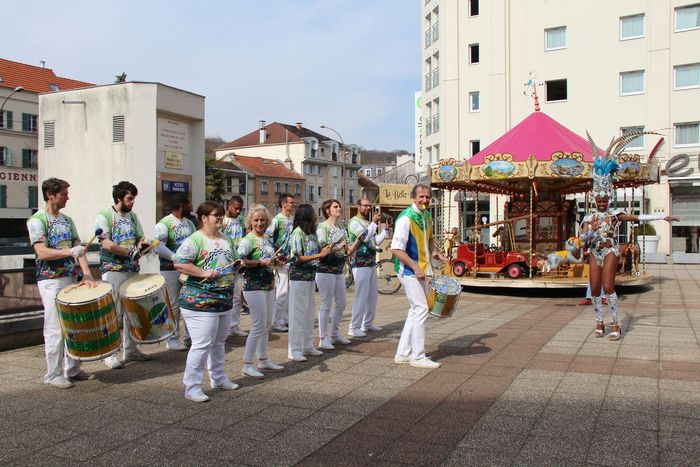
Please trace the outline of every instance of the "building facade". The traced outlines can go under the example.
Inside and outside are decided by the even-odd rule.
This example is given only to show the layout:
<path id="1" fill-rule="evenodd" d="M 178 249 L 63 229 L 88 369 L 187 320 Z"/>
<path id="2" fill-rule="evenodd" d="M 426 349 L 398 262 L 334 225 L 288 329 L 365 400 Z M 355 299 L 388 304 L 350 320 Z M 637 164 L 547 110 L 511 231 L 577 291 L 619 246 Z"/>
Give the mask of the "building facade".
<path id="1" fill-rule="evenodd" d="M 532 99 L 524 94 L 524 83 L 533 78 L 542 110 L 581 136 L 587 129 L 600 145 L 627 131 L 650 130 L 665 134 L 665 143 L 656 154 L 661 170 L 660 184 L 617 195 L 644 199 L 643 211 L 649 213 L 667 212 L 683 218 L 672 227 L 663 221 L 653 223 L 661 239 L 658 251 L 667 254 L 680 250 L 681 238 L 685 238 L 685 254 L 697 249 L 697 230 L 700 225 L 700 50 L 700 3 L 686 0 L 631 0 L 606 2 L 604 9 L 594 2 L 531 0 L 524 2 L 508 0 L 419 0 L 422 8 L 421 45 L 422 55 L 422 164 L 435 164 L 442 158 L 468 159 L 525 118 L 533 109 Z M 659 138 L 641 137 L 631 143 L 626 152 L 648 156 Z M 491 197 L 490 220 L 497 220 L 501 214 L 494 209 L 504 204 Z"/>

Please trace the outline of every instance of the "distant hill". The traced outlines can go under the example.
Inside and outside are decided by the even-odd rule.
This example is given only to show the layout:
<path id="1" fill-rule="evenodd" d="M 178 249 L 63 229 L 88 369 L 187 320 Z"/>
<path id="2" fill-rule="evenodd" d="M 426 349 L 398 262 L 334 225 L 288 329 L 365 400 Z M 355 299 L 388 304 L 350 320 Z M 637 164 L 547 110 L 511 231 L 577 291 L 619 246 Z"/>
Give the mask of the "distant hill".
<path id="1" fill-rule="evenodd" d="M 361 148 L 362 165 L 388 165 L 396 162 L 397 156 L 411 154 L 411 153 L 405 150 L 397 150 L 389 151 Z"/>

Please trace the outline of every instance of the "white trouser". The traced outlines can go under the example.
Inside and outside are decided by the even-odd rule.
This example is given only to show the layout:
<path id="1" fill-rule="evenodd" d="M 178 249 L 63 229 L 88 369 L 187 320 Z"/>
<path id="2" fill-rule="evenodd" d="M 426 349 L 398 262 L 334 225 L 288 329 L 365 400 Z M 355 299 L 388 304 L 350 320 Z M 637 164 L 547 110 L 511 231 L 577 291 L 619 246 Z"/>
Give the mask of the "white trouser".
<path id="1" fill-rule="evenodd" d="M 240 320 L 242 305 L 241 295 L 243 283 L 243 275 L 235 273 L 234 276 L 233 288 L 232 303 L 232 316 L 231 329 L 238 328 L 240 324 Z"/>
<path id="2" fill-rule="evenodd" d="M 138 274 L 134 272 L 126 272 L 108 271 L 103 273 L 102 274 L 102 279 L 112 285 L 114 298 L 116 306 L 118 319 L 122 320 L 123 324 L 123 334 L 122 332 L 123 345 L 125 353 L 128 351 L 135 350 L 137 343 L 132 337 L 130 331 L 130 327 L 127 314 L 124 312 L 121 301 L 119 297 L 119 289 L 122 283 Z"/>
<path id="3" fill-rule="evenodd" d="M 426 294 L 427 280 L 420 281 L 413 276 L 404 276 L 400 275 L 399 279 L 405 290 L 410 306 L 403 330 L 400 338 L 397 350 L 397 356 L 411 356 L 412 359 L 419 359 L 425 357 L 424 343 L 425 341 L 425 322 L 428 315 L 428 307 L 426 299 Z"/>
<path id="4" fill-rule="evenodd" d="M 249 307 L 251 323 L 251 328 L 247 337 L 244 355 L 244 364 L 253 364 L 256 356 L 260 359 L 266 359 L 268 355 L 268 345 L 269 333 L 271 329 L 275 303 L 275 290 L 268 291 L 244 291 L 243 293 Z"/>
<path id="5" fill-rule="evenodd" d="M 274 319 L 273 324 L 277 326 L 286 325 L 288 321 L 288 303 L 289 281 L 288 275 L 289 267 L 287 264 L 277 267 L 276 295 L 274 311 Z"/>
<path id="6" fill-rule="evenodd" d="M 315 316 L 314 291 L 315 287 L 314 281 L 297 281 L 291 280 L 290 284 L 289 307 L 289 314 L 288 355 L 302 355 L 304 350 L 314 348 L 313 343 L 313 331 Z"/>
<path id="7" fill-rule="evenodd" d="M 375 266 L 370 267 L 364 267 L 352 268 L 352 270 L 355 286 L 355 297 L 353 305 L 351 322 L 349 327 L 351 330 L 364 329 L 373 324 L 375 316 L 378 295 L 378 291 L 377 271 Z"/>
<path id="8" fill-rule="evenodd" d="M 190 310 L 183 307 L 182 314 L 190 334 L 192 344 L 188 352 L 183 381 L 185 388 L 185 396 L 200 393 L 205 361 L 209 373 L 211 386 L 222 386 L 229 380 L 224 370 L 225 352 L 225 342 L 230 328 L 231 310 L 224 312 L 210 312 Z"/>
<path id="9" fill-rule="evenodd" d="M 58 293 L 64 288 L 73 282 L 72 277 L 60 277 L 62 278 L 40 280 L 37 284 L 44 308 L 44 322 L 43 333 L 45 344 L 45 355 L 47 366 L 47 372 L 44 378 L 44 382 L 48 383 L 57 377 L 63 376 L 68 377 L 75 376 L 80 370 L 80 362 L 69 357 L 66 350 L 55 300 Z M 65 357 L 65 372 L 63 367 Z"/>
<path id="10" fill-rule="evenodd" d="M 165 271 L 161 271 L 161 274 L 165 279 L 170 301 L 171 308 L 175 322 L 175 330 L 172 336 L 167 340 L 174 342 L 179 341 L 180 331 L 180 312 L 179 295 L 182 285 L 179 280 L 180 271 L 173 271 L 167 270 Z M 185 324 L 183 335 L 185 340 L 189 340 L 190 338 L 186 325 Z"/>
<path id="11" fill-rule="evenodd" d="M 346 289 L 345 278 L 343 274 L 316 273 L 316 282 L 319 292 L 320 299 L 319 318 L 319 337 L 322 339 L 328 336 L 328 328 L 331 303 L 335 300 L 335 306 L 332 315 L 330 316 L 331 328 L 331 337 L 339 337 L 339 326 L 346 304 Z"/>

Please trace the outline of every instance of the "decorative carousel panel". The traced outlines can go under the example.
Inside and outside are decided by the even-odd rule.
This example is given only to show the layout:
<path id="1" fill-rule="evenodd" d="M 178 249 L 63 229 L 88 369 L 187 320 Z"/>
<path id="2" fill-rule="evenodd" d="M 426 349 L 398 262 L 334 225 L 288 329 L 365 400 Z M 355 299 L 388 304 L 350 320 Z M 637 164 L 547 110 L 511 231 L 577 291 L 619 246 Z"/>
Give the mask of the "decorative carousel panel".
<path id="1" fill-rule="evenodd" d="M 494 179 L 504 179 L 516 176 L 516 165 L 513 161 L 513 156 L 507 153 L 505 154 L 496 154 L 488 156 L 484 159 L 484 163 L 480 168 L 485 178 Z"/>
<path id="2" fill-rule="evenodd" d="M 577 177 L 587 173 L 588 169 L 587 164 L 583 162 L 583 154 L 575 152 L 573 153 L 568 153 L 559 152 L 552 154 L 552 161 L 549 166 L 550 175 L 565 178 Z"/>
<path id="3" fill-rule="evenodd" d="M 622 154 L 619 158 L 619 162 L 620 168 L 618 172 L 618 178 L 621 180 L 628 180 L 639 179 L 642 174 L 642 165 L 640 162 L 640 156 L 637 154 Z"/>

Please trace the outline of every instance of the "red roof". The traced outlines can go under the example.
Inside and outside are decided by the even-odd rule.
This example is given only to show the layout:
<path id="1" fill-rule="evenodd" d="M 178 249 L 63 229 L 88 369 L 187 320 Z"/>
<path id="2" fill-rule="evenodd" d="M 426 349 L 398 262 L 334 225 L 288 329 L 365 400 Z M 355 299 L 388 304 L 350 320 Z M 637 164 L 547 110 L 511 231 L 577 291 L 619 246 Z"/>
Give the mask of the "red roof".
<path id="1" fill-rule="evenodd" d="M 363 174 L 358 171 L 358 183 L 362 188 L 371 189 L 379 189 L 379 185 L 374 182 Z"/>
<path id="2" fill-rule="evenodd" d="M 333 140 L 331 138 L 303 127 L 299 128 L 295 125 L 291 125 L 274 122 L 265 126 L 267 134 L 264 144 L 283 144 L 287 142 L 294 143 L 299 142 L 303 142 L 305 138 L 312 137 L 322 141 Z M 253 146 L 260 146 L 259 135 L 260 130 L 256 130 L 221 146 L 216 150 L 231 148 Z"/>
<path id="3" fill-rule="evenodd" d="M 288 168 L 280 160 L 271 159 L 267 159 L 259 157 L 235 156 L 235 164 L 253 176 L 274 178 L 295 179 L 304 180 L 304 177 Z"/>
<path id="4" fill-rule="evenodd" d="M 56 91 L 56 89 L 52 89 L 50 85 L 58 86 L 58 90 L 67 90 L 94 86 L 94 84 L 56 76 L 52 69 L 29 65 L 0 58 L 0 87 L 14 88 L 20 86 L 26 90 L 32 92 L 39 93 Z"/>

